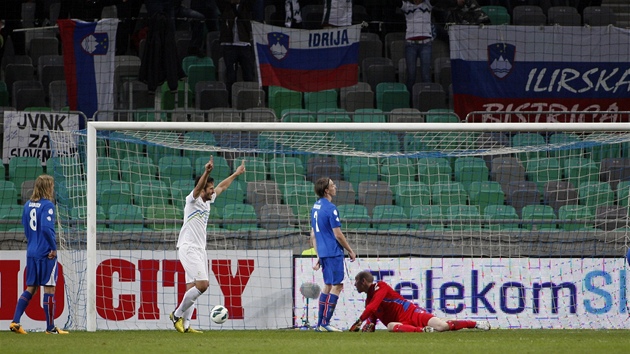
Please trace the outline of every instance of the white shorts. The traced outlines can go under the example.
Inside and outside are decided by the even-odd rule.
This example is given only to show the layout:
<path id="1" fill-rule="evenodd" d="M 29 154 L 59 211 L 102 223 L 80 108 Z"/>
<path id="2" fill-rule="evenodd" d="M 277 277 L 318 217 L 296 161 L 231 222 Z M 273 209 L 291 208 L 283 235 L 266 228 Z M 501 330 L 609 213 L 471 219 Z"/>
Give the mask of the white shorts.
<path id="1" fill-rule="evenodd" d="M 185 271 L 185 280 L 187 284 L 190 283 L 201 280 L 209 280 L 208 275 L 208 264 L 207 253 L 205 249 L 197 248 L 195 247 L 183 246 L 178 249 L 178 257 Z"/>

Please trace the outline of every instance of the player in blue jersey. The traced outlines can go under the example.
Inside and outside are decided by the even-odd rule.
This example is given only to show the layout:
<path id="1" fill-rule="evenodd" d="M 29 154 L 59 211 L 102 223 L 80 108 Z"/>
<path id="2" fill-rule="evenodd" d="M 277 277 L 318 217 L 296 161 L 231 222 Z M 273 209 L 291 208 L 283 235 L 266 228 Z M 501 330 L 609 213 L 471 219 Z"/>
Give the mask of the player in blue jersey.
<path id="1" fill-rule="evenodd" d="M 330 320 L 334 312 L 340 293 L 343 289 L 344 269 L 344 249 L 348 251 L 351 262 L 355 260 L 356 256 L 341 230 L 341 224 L 338 211 L 332 200 L 337 191 L 336 186 L 330 178 L 322 177 L 315 182 L 314 189 L 319 199 L 314 205 L 311 212 L 311 238 L 319 260 L 312 269 L 317 270 L 321 267 L 325 286 L 322 290 L 319 300 L 319 315 L 316 330 L 322 332 L 340 332 L 340 330 L 330 325 Z"/>
<path id="2" fill-rule="evenodd" d="M 44 286 L 43 308 L 45 312 L 47 334 L 68 334 L 68 332 L 57 328 L 54 323 L 55 305 L 54 296 L 58 273 L 56 235 L 55 229 L 54 182 L 53 176 L 41 175 L 36 179 L 31 199 L 25 203 L 22 218 L 22 223 L 24 227 L 27 245 L 26 282 L 27 287 L 18 300 L 10 330 L 19 334 L 27 334 L 20 324 L 20 319 L 33 296 L 40 286 Z"/>

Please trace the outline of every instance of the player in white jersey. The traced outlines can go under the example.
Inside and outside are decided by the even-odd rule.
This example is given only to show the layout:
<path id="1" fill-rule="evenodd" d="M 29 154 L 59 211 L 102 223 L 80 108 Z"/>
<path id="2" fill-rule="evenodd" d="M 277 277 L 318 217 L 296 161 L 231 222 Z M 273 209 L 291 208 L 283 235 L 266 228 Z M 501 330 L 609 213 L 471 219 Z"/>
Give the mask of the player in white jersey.
<path id="1" fill-rule="evenodd" d="M 350 26 L 352 23 L 352 0 L 324 0 L 324 8 L 322 24 L 323 28 L 329 27 L 333 27 Z"/>
<path id="2" fill-rule="evenodd" d="M 205 166 L 203 174 L 197 180 L 194 188 L 186 198 L 184 213 L 184 222 L 179 235 L 177 246 L 179 259 L 185 271 L 185 278 L 187 290 L 177 309 L 170 314 L 170 318 L 178 332 L 190 332 L 197 333 L 201 332 L 191 328 L 189 323 L 195 307 L 196 299 L 209 288 L 207 252 L 206 252 L 207 226 L 211 205 L 218 196 L 229 187 L 236 177 L 245 172 L 244 160 L 234 173 L 221 182 L 215 188 L 213 178 L 209 176 L 213 168 L 213 156 Z"/>

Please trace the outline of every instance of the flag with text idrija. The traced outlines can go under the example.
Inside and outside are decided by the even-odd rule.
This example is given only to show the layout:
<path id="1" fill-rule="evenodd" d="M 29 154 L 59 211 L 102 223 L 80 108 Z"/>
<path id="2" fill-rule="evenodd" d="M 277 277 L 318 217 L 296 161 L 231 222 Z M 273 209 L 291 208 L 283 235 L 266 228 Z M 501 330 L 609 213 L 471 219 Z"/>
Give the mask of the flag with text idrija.
<path id="1" fill-rule="evenodd" d="M 319 30 L 303 30 L 279 27 L 252 22 L 256 55 L 258 66 L 259 81 L 261 86 L 279 86 L 289 89 L 302 92 L 309 92 L 350 86 L 356 84 L 358 79 L 358 64 L 360 33 L 360 25 Z"/>
<path id="2" fill-rule="evenodd" d="M 77 20 L 59 20 L 58 23 L 63 46 L 64 66 L 68 97 L 68 103 L 71 110 L 81 111 L 88 117 L 92 117 L 96 111 L 110 111 L 114 109 L 114 81 L 116 30 L 118 19 L 104 19 L 97 22 L 85 22 Z"/>

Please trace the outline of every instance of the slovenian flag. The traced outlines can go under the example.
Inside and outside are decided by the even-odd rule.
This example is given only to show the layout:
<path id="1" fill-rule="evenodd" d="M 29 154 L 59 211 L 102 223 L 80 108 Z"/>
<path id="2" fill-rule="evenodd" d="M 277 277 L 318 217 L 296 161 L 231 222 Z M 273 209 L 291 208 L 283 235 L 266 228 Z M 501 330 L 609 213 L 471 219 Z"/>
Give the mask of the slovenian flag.
<path id="1" fill-rule="evenodd" d="M 59 20 L 58 23 L 63 47 L 64 67 L 67 89 L 68 102 L 70 110 L 81 111 L 90 119 L 96 111 L 112 111 L 114 107 L 114 87 L 115 51 L 117 19 L 104 19 L 97 22 L 85 22 L 77 20 Z"/>
<path id="2" fill-rule="evenodd" d="M 360 33 L 360 25 L 319 30 L 304 30 L 272 26 L 252 21 L 255 49 L 258 66 L 259 82 L 261 86 L 279 86 L 296 91 L 305 92 L 318 91 L 349 86 L 356 84 L 358 80 L 358 64 Z"/>

